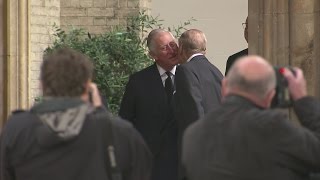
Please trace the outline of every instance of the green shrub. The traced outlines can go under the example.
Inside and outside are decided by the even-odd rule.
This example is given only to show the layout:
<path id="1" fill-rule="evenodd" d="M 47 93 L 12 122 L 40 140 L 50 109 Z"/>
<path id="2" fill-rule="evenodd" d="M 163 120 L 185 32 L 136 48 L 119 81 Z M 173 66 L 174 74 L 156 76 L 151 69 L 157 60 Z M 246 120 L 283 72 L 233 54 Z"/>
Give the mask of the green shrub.
<path id="1" fill-rule="evenodd" d="M 128 27 L 116 27 L 112 30 L 103 34 L 96 35 L 92 35 L 84 30 L 78 28 L 74 28 L 67 32 L 64 31 L 58 27 L 54 25 L 55 38 L 52 46 L 48 47 L 45 51 L 45 54 L 49 53 L 58 48 L 63 47 L 70 47 L 83 53 L 90 57 L 94 64 L 95 68 L 94 80 L 93 81 L 97 83 L 101 94 L 107 97 L 108 105 L 109 109 L 114 113 L 118 112 L 121 101 L 128 78 L 132 74 L 148 66 L 153 63 L 146 53 L 147 52 L 145 40 L 147 33 L 154 28 L 163 28 L 160 23 L 162 20 L 145 14 L 145 12 L 141 12 L 138 16 L 132 17 L 128 20 Z M 168 30 L 174 29 L 172 31 L 175 36 L 179 36 L 188 24 L 195 19 L 191 19 L 175 28 L 168 28 Z"/>

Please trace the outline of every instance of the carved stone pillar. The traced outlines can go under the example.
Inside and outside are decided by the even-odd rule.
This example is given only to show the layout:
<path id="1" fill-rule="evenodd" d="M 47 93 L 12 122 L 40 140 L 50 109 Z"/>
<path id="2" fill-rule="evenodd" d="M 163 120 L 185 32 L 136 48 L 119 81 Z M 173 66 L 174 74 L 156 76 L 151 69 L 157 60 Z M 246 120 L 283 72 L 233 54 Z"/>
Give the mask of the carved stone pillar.
<path id="1" fill-rule="evenodd" d="M 274 65 L 287 65 L 299 67 L 303 69 L 308 85 L 308 93 L 311 95 L 320 96 L 320 19 L 320 0 L 249 0 L 249 30 L 249 54 L 257 54 L 262 56 L 268 60 Z"/>
<path id="2" fill-rule="evenodd" d="M 6 73 L 5 74 L 6 68 L 5 60 L 6 56 L 6 45 L 5 47 L 6 41 L 6 31 L 4 27 L 5 27 L 6 21 L 6 5 L 5 0 L 0 0 L 0 10 L 1 14 L 0 23 L 0 128 L 3 123 L 3 120 L 5 116 L 4 114 L 6 106 L 5 107 L 6 97 L 6 89 L 5 85 Z"/>
<path id="3" fill-rule="evenodd" d="M 29 5 L 28 0 L 12 0 L 8 1 L 4 0 L 1 0 L 1 8 L 5 9 L 2 11 L 3 15 L 2 24 L 4 25 L 1 30 L 3 42 L 1 52 L 1 68 L 2 76 L 1 74 L 3 91 L 2 94 L 1 105 L 0 128 L 1 128 L 9 113 L 13 110 L 19 108 L 25 108 L 29 106 L 28 97 L 29 93 L 28 82 L 29 72 L 28 74 L 29 58 Z"/>

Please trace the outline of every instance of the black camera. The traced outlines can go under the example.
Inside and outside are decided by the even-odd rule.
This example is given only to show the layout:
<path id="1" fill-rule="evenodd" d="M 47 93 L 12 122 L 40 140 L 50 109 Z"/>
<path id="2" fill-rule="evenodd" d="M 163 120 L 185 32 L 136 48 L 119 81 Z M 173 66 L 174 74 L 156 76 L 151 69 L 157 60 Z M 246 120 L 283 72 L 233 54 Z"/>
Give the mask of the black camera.
<path id="1" fill-rule="evenodd" d="M 271 104 L 271 108 L 287 108 L 291 106 L 292 106 L 292 101 L 288 88 L 288 83 L 286 79 L 283 75 L 285 68 L 289 69 L 295 76 L 295 72 L 293 68 L 289 67 L 282 67 L 274 66 L 274 68 L 276 76 L 276 89 L 275 87 L 276 92 Z"/>

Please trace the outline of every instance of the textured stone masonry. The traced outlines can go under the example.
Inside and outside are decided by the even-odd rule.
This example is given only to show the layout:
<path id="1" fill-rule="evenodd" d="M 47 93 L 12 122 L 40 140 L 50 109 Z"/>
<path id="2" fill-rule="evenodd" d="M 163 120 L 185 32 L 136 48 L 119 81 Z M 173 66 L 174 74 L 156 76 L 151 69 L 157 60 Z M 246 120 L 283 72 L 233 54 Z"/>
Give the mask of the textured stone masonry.
<path id="1" fill-rule="evenodd" d="M 139 10 L 144 9 L 148 9 L 150 6 L 150 0 L 70 0 L 68 1 L 61 2 L 61 27 L 67 30 L 69 26 L 81 27 L 93 34 L 98 34 L 111 29 L 115 26 L 120 25 L 126 25 L 126 21 L 127 17 L 138 14 Z"/>
<path id="2" fill-rule="evenodd" d="M 40 67 L 42 60 L 43 52 L 53 41 L 53 25 L 55 24 L 67 30 L 71 26 L 85 29 L 92 34 L 97 34 L 109 31 L 114 27 L 118 25 L 126 25 L 126 18 L 139 13 L 139 9 L 149 9 L 151 0 L 30 0 L 30 67 L 29 71 L 30 93 L 29 102 L 33 102 L 34 98 L 40 95 L 39 80 Z"/>
<path id="3" fill-rule="evenodd" d="M 30 92 L 29 102 L 33 103 L 34 98 L 40 95 L 39 82 L 40 67 L 42 60 L 43 55 L 43 51 L 52 43 L 52 36 L 51 36 L 54 23 L 55 24 L 60 25 L 60 0 L 31 0 L 30 3 L 30 59 L 29 78 L 30 88 L 29 92 Z M 65 1 L 70 1 L 68 0 L 62 0 Z"/>

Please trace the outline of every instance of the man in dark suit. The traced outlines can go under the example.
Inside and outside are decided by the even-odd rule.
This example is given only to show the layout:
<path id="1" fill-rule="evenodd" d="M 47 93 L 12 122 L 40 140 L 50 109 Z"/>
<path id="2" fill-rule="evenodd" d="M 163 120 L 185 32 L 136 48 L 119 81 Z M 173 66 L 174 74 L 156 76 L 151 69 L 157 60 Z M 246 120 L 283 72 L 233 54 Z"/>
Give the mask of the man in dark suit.
<path id="1" fill-rule="evenodd" d="M 152 180 L 177 180 L 177 128 L 172 117 L 171 101 L 174 90 L 174 80 L 176 68 L 176 64 L 178 63 L 177 54 L 178 48 L 174 38 L 170 32 L 159 29 L 155 29 L 149 33 L 147 40 L 147 45 L 149 50 L 149 54 L 155 61 L 156 63 L 130 76 L 122 101 L 119 114 L 123 118 L 129 120 L 142 135 L 146 142 L 149 146 L 154 156 L 154 160 L 152 176 Z"/>
<path id="2" fill-rule="evenodd" d="M 195 29 L 191 29 L 183 33 L 179 39 L 179 60 L 181 65 L 177 67 L 176 78 L 175 80 L 176 84 L 176 92 L 174 96 L 174 112 L 175 118 L 178 123 L 178 137 L 179 149 L 181 144 L 182 133 L 188 125 L 202 117 L 210 111 L 214 109 L 214 106 L 220 104 L 221 92 L 220 88 L 223 76 L 219 70 L 215 66 L 211 64 L 205 56 L 206 48 L 206 37 L 202 31 Z M 179 176 L 183 177 L 183 171 Z"/>
<path id="3" fill-rule="evenodd" d="M 213 179 L 226 180 L 252 179 L 267 180 L 301 180 L 308 179 L 309 174 L 313 171 L 320 172 L 320 140 L 319 136 L 320 130 L 320 102 L 313 98 L 307 96 L 306 83 L 302 71 L 296 67 L 295 71 L 295 75 L 288 69 L 283 70 L 283 76 L 287 79 L 288 85 L 288 90 L 294 102 L 293 108 L 301 122 L 301 126 L 298 126 L 289 120 L 286 114 L 282 111 L 269 109 L 270 105 L 275 94 L 276 78 L 275 72 L 272 66 L 264 59 L 256 56 L 250 56 L 242 58 L 236 62 L 225 79 L 222 84 L 222 93 L 224 97 L 222 104 L 199 121 L 189 126 L 184 135 L 183 142 L 183 164 L 186 169 L 188 180 L 209 180 Z"/>
<path id="4" fill-rule="evenodd" d="M 247 56 L 248 54 L 248 48 L 245 49 L 230 56 L 228 58 L 226 65 L 225 75 L 227 75 L 227 74 L 229 70 L 235 62 L 238 59 L 244 56 Z M 247 43 L 248 41 L 248 18 L 247 18 L 245 23 L 243 23 L 244 29 L 244 36 Z"/>

